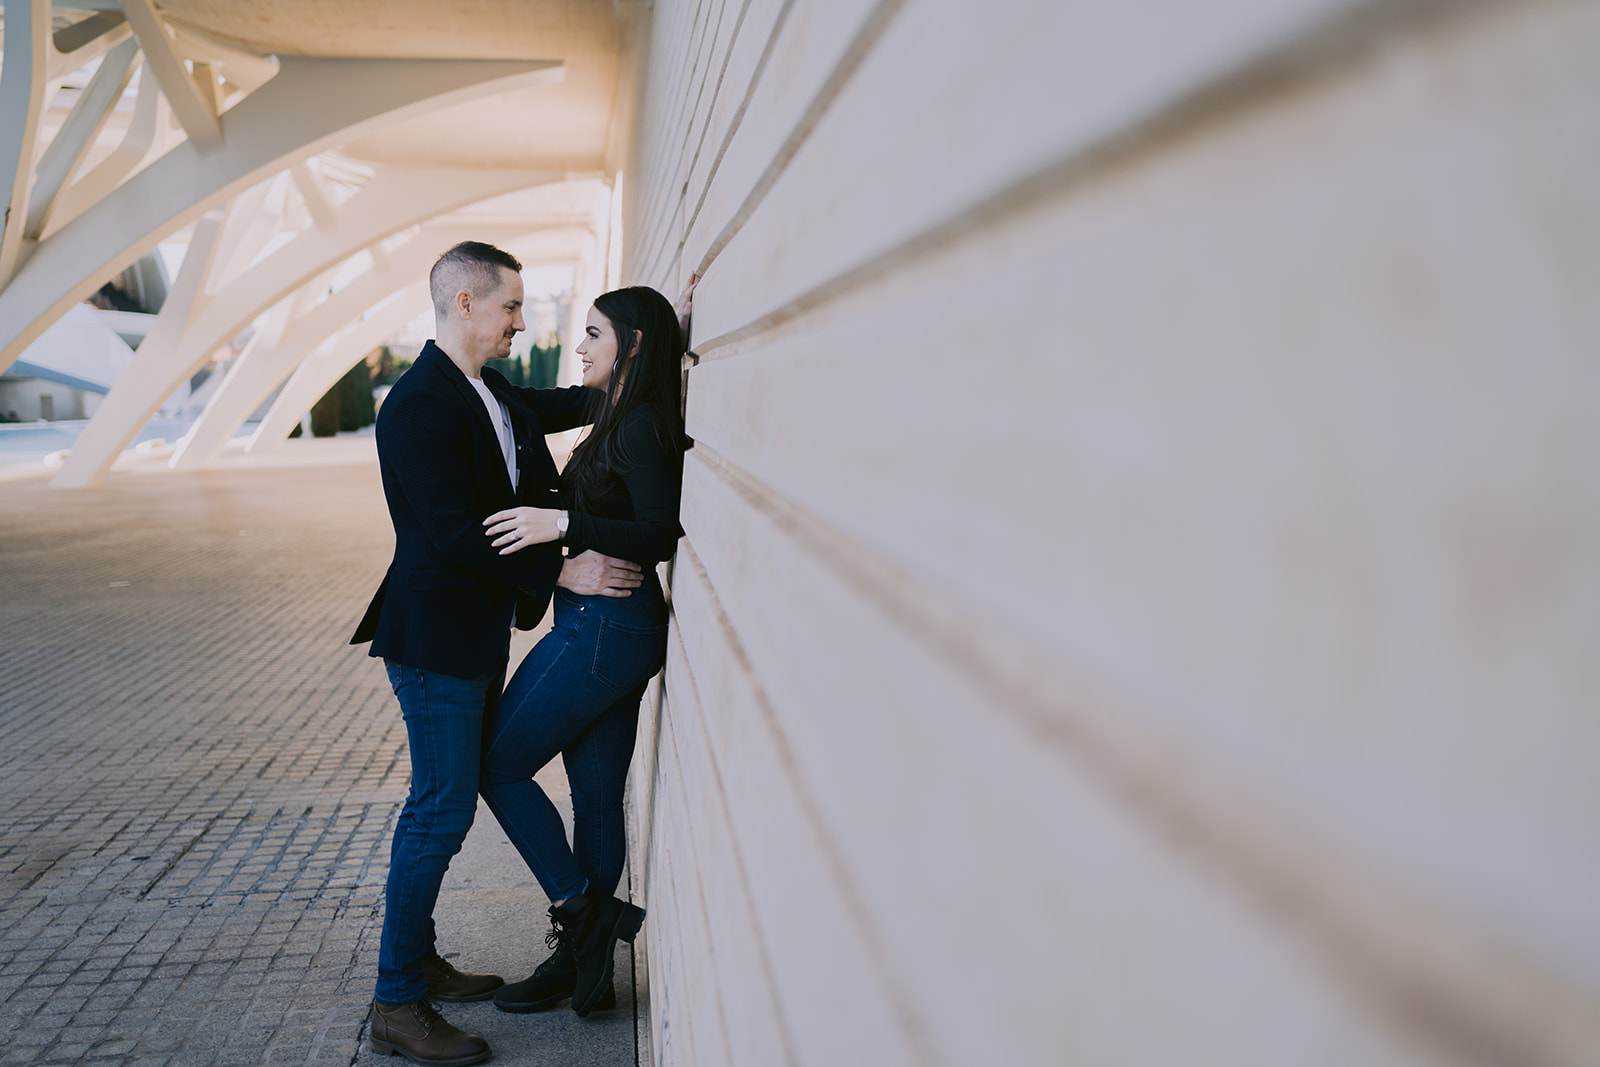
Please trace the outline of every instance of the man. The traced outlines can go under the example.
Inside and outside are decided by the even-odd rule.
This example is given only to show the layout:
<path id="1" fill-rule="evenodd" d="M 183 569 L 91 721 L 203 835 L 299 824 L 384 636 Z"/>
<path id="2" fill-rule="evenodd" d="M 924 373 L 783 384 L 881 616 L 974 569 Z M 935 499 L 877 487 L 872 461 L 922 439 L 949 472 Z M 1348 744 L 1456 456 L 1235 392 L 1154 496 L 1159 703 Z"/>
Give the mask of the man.
<path id="1" fill-rule="evenodd" d="M 590 552 L 566 561 L 552 543 L 501 556 L 484 530 L 484 517 L 509 507 L 550 503 L 558 475 L 543 436 L 583 424 L 589 390 L 515 388 L 486 364 L 509 355 L 512 339 L 524 328 L 519 261 L 492 245 L 467 241 L 442 254 L 429 275 L 437 334 L 388 394 L 375 427 L 381 475 L 396 538 L 393 563 L 350 643 L 372 642 L 370 655 L 383 657 L 406 724 L 412 765 L 411 785 L 392 843 L 371 1033 L 374 1049 L 431 1065 L 470 1065 L 489 1059 L 488 1043 L 447 1023 L 429 1002 L 487 1000 L 502 983 L 500 977 L 459 973 L 436 951 L 432 914 L 444 873 L 470 827 L 476 809 L 481 730 L 503 688 L 512 624 L 531 629 L 543 616 L 556 584 L 586 595 L 626 596 L 643 581 L 639 565 Z"/>

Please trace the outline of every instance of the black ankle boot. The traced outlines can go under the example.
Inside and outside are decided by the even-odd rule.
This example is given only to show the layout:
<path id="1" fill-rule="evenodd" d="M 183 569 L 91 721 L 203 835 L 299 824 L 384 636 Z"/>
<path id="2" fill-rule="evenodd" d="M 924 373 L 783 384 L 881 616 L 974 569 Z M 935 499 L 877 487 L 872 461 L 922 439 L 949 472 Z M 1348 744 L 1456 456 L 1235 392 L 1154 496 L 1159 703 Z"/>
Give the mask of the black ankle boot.
<path id="1" fill-rule="evenodd" d="M 552 919 L 560 922 L 574 958 L 575 972 L 572 1007 L 578 1016 L 585 1016 L 600 1005 L 601 998 L 611 984 L 615 943 L 620 939 L 632 942 L 642 924 L 645 914 L 643 909 L 590 887 L 584 894 L 570 898 L 561 905 L 551 909 Z"/>
<path id="2" fill-rule="evenodd" d="M 494 993 L 494 1003 L 499 1010 L 514 1013 L 538 1012 L 556 1007 L 563 1001 L 572 996 L 576 983 L 577 970 L 574 956 L 556 909 L 551 908 L 551 929 L 545 938 L 545 943 L 554 950 L 526 979 L 502 987 Z M 608 980 L 594 1006 L 595 1010 L 606 1010 L 616 1006 L 614 984 Z"/>

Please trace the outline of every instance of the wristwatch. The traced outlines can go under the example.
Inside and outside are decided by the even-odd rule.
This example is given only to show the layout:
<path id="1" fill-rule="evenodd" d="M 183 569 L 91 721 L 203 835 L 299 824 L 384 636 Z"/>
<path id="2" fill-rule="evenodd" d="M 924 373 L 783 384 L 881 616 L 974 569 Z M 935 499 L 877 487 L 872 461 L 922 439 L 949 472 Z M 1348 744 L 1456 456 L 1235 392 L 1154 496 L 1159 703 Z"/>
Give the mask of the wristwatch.
<path id="1" fill-rule="evenodd" d="M 569 522 L 569 513 L 565 509 L 558 512 L 556 523 L 556 527 L 558 535 L 558 540 L 564 540 L 568 532 Z"/>

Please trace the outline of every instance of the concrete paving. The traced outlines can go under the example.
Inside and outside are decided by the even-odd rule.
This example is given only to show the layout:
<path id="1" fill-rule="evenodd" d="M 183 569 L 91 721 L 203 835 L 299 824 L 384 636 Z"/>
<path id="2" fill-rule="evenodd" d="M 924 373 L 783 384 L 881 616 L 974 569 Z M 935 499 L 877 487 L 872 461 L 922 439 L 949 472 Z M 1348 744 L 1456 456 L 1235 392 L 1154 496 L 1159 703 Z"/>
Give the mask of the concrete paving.
<path id="1" fill-rule="evenodd" d="M 198 1065 L 399 1063 L 366 1047 L 364 1018 L 373 983 L 388 841 L 408 777 L 403 725 L 379 663 L 344 643 L 385 566 L 392 541 L 369 442 L 291 442 L 274 467 L 257 460 L 218 472 L 156 473 L 158 459 L 114 474 L 101 492 L 53 492 L 37 477 L 0 484 L 0 860 L 0 1065 L 90 1063 Z M 545 898 L 490 816 L 483 810 L 447 882 L 437 914 L 442 949 L 461 966 L 521 978 L 544 956 Z M 446 1006 L 448 1018 L 489 1038 L 498 1064 L 634 1064 L 638 1018 L 631 957 L 618 946 L 618 1008 L 580 1021 L 568 1009 L 517 1017 L 483 1004 Z M 559 763 L 540 777 L 553 794 L 567 795 Z"/>

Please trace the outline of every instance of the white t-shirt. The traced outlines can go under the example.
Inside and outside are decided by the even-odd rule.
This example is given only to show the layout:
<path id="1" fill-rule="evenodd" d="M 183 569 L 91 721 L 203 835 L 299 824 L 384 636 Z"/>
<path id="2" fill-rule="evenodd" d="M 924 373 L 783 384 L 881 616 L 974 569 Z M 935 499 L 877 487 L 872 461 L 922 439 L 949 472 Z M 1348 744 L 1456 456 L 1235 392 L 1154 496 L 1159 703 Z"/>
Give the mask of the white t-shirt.
<path id="1" fill-rule="evenodd" d="M 482 379 L 469 377 L 468 380 L 482 399 L 498 438 L 509 477 L 514 491 L 518 488 L 518 474 L 515 455 L 515 445 L 508 410 L 492 393 Z"/>

